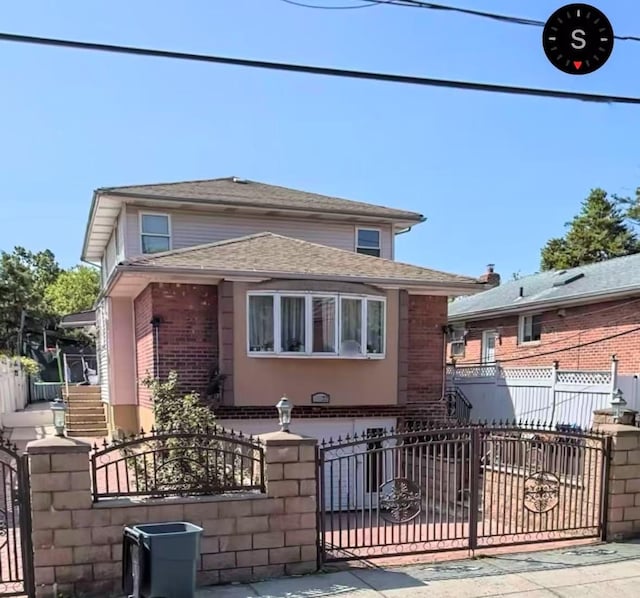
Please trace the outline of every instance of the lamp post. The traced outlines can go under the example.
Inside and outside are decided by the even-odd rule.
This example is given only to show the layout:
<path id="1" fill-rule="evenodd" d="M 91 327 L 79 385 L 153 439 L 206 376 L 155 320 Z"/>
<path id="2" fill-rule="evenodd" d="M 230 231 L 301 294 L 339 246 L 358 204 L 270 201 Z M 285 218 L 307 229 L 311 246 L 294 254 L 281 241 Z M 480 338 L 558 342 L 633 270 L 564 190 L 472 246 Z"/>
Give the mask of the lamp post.
<path id="1" fill-rule="evenodd" d="M 283 396 L 276 405 L 278 411 L 279 419 L 279 424 L 282 432 L 289 432 L 289 426 L 291 422 L 291 415 L 293 406 L 286 396 Z"/>
<path id="2" fill-rule="evenodd" d="M 612 394 L 612 398 L 611 405 L 613 410 L 614 422 L 618 423 L 622 415 L 627 404 L 626 400 L 624 399 L 622 391 L 617 387 Z"/>
<path id="3" fill-rule="evenodd" d="M 55 430 L 56 436 L 61 437 L 65 437 L 65 414 L 67 409 L 65 404 L 57 398 L 56 400 L 51 403 L 51 408 L 53 415 L 53 423 Z"/>

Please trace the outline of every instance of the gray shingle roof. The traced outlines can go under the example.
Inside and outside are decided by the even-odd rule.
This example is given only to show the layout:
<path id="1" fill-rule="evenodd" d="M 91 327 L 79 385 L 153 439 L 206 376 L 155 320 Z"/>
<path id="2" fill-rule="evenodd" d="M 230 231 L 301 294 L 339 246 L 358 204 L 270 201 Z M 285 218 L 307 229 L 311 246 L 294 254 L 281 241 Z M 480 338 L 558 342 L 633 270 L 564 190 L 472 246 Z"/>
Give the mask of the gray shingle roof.
<path id="1" fill-rule="evenodd" d="M 290 276 L 349 279 L 355 281 L 373 280 L 395 283 L 473 286 L 482 284 L 476 279 L 366 255 L 266 232 L 219 242 L 139 257 L 124 262 L 123 266 L 134 271 L 136 267 L 150 267 L 221 272 L 230 274 L 243 273 Z"/>
<path id="2" fill-rule="evenodd" d="M 320 212 L 360 215 L 412 221 L 417 223 L 423 221 L 424 217 L 419 213 L 323 195 L 232 177 L 216 179 L 134 186 L 114 187 L 98 189 L 98 193 L 132 196 L 141 196 L 162 199 L 176 199 L 205 201 L 212 204 L 228 204 L 237 206 L 300 210 Z"/>
<path id="3" fill-rule="evenodd" d="M 468 297 L 461 297 L 449 304 L 449 318 L 458 320 L 481 314 L 485 317 L 490 317 L 490 312 L 500 312 L 504 310 L 519 311 L 530 309 L 549 303 L 575 302 L 582 300 L 589 301 L 592 296 L 596 297 L 611 294 L 640 291 L 640 254 L 635 254 L 575 268 L 564 271 L 550 271 L 532 275 L 504 283 L 497 287 Z M 523 291 L 523 297 L 519 297 L 521 287 Z"/>

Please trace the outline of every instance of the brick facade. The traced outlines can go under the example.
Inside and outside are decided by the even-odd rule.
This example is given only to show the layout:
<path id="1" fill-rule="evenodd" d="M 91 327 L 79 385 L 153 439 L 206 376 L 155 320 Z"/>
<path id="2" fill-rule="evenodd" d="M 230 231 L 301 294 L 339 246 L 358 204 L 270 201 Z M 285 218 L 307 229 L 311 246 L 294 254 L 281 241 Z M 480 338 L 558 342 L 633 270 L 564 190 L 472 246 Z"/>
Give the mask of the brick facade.
<path id="1" fill-rule="evenodd" d="M 232 290 L 229 284 L 220 288 L 210 285 L 152 283 L 134 301 L 137 378 L 142 379 L 147 373 L 164 379 L 171 370 L 178 371 L 184 391 L 194 390 L 204 395 L 212 369 L 219 358 L 222 371 L 226 374 L 224 404 L 226 408 L 233 408 L 233 311 Z M 398 404 L 403 406 L 401 415 L 419 410 L 423 416 L 438 419 L 444 417 L 444 405 L 441 400 L 444 364 L 444 340 L 443 327 L 446 323 L 447 297 L 409 295 L 403 291 L 400 295 L 398 394 Z M 140 405 L 150 406 L 149 391 L 139 385 L 138 394 Z M 371 416 L 370 407 L 353 405 L 353 416 Z M 303 416 L 318 417 L 316 410 L 308 410 Z M 158 319 L 158 329 L 154 332 L 153 319 Z"/>
<path id="2" fill-rule="evenodd" d="M 406 403 L 410 405 L 420 404 L 435 419 L 445 419 L 445 405 L 442 400 L 445 357 L 445 339 L 443 328 L 447 319 L 447 297 L 415 295 L 408 295 L 408 329 Z"/>
<path id="3" fill-rule="evenodd" d="M 609 370 L 612 353 L 616 354 L 619 361 L 619 372 L 623 374 L 640 372 L 640 298 L 564 308 L 564 315 L 559 315 L 558 308 L 542 313 L 541 341 L 525 345 L 518 344 L 518 315 L 491 319 L 465 322 L 465 327 L 468 331 L 464 356 L 455 357 L 458 364 L 481 363 L 482 330 L 497 330 L 499 337 L 496 346 L 496 360 L 507 366 L 548 366 L 550 362 L 557 360 L 561 369 Z M 451 350 L 449 346 L 446 356 L 451 357 Z M 601 340 L 619 334 L 616 338 Z"/>
<path id="4" fill-rule="evenodd" d="M 134 301 L 137 373 L 139 381 L 148 373 L 164 379 L 172 369 L 179 373 L 179 381 L 185 391 L 195 391 L 204 395 L 211 372 L 218 359 L 218 319 L 217 286 L 211 285 L 152 283 Z M 138 393 L 140 404 L 149 404 L 148 390 L 139 386 Z M 158 319 L 157 341 L 151 321 L 154 317 Z M 158 364 L 155 372 L 154 356 L 156 349 Z"/>
<path id="5" fill-rule="evenodd" d="M 154 353 L 153 328 L 151 323 L 152 315 L 152 285 L 149 285 L 134 301 L 135 331 L 136 353 L 136 371 L 139 379 L 144 378 L 149 373 L 152 377 L 156 374 L 154 370 Z M 147 406 L 151 404 L 150 391 L 138 383 L 138 400 L 141 405 Z"/>

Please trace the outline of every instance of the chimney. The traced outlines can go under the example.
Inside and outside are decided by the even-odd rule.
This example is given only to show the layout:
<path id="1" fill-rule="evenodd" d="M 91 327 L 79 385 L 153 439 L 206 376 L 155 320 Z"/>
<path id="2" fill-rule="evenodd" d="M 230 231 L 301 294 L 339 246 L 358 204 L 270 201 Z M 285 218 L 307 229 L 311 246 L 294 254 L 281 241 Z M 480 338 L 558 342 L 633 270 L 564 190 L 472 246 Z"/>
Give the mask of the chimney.
<path id="1" fill-rule="evenodd" d="M 495 264 L 488 264 L 487 269 L 485 273 L 479 277 L 480 282 L 485 282 L 487 286 L 491 288 L 496 287 L 500 285 L 501 278 L 499 274 L 494 272 Z"/>

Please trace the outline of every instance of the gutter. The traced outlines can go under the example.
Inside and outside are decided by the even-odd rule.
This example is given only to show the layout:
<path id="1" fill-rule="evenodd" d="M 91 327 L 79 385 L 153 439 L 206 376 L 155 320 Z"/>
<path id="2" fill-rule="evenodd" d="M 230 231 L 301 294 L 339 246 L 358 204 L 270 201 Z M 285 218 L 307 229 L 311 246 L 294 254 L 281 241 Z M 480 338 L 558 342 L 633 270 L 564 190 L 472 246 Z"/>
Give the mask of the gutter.
<path id="1" fill-rule="evenodd" d="M 503 316 L 504 315 L 517 315 L 526 312 L 542 309 L 546 310 L 556 308 L 578 306 L 588 303 L 592 303 L 594 299 L 600 299 L 601 301 L 609 299 L 617 299 L 636 294 L 640 295 L 640 287 L 636 285 L 629 287 L 624 287 L 616 291 L 600 291 L 584 294 L 574 298 L 561 299 L 552 299 L 544 301 L 539 301 L 496 309 L 450 315 L 448 319 L 449 322 L 456 322 L 473 321 Z"/>
<path id="2" fill-rule="evenodd" d="M 136 266 L 121 264 L 116 266 L 114 272 L 119 275 L 126 272 L 135 273 L 173 274 L 184 275 L 207 276 L 219 278 L 240 277 L 271 278 L 293 280 L 313 280 L 345 282 L 368 284 L 380 286 L 388 285 L 449 291 L 453 294 L 459 291 L 466 290 L 475 292 L 482 288 L 482 283 L 471 282 L 467 283 L 444 283 L 399 279 L 385 279 L 365 277 L 333 276 L 327 274 L 319 275 L 300 273 L 289 273 L 262 271 L 244 271 L 212 270 L 201 268 L 159 268 L 155 266 Z M 108 281 L 105 289 L 113 285 Z M 112 274 L 112 279 L 116 279 Z"/>

